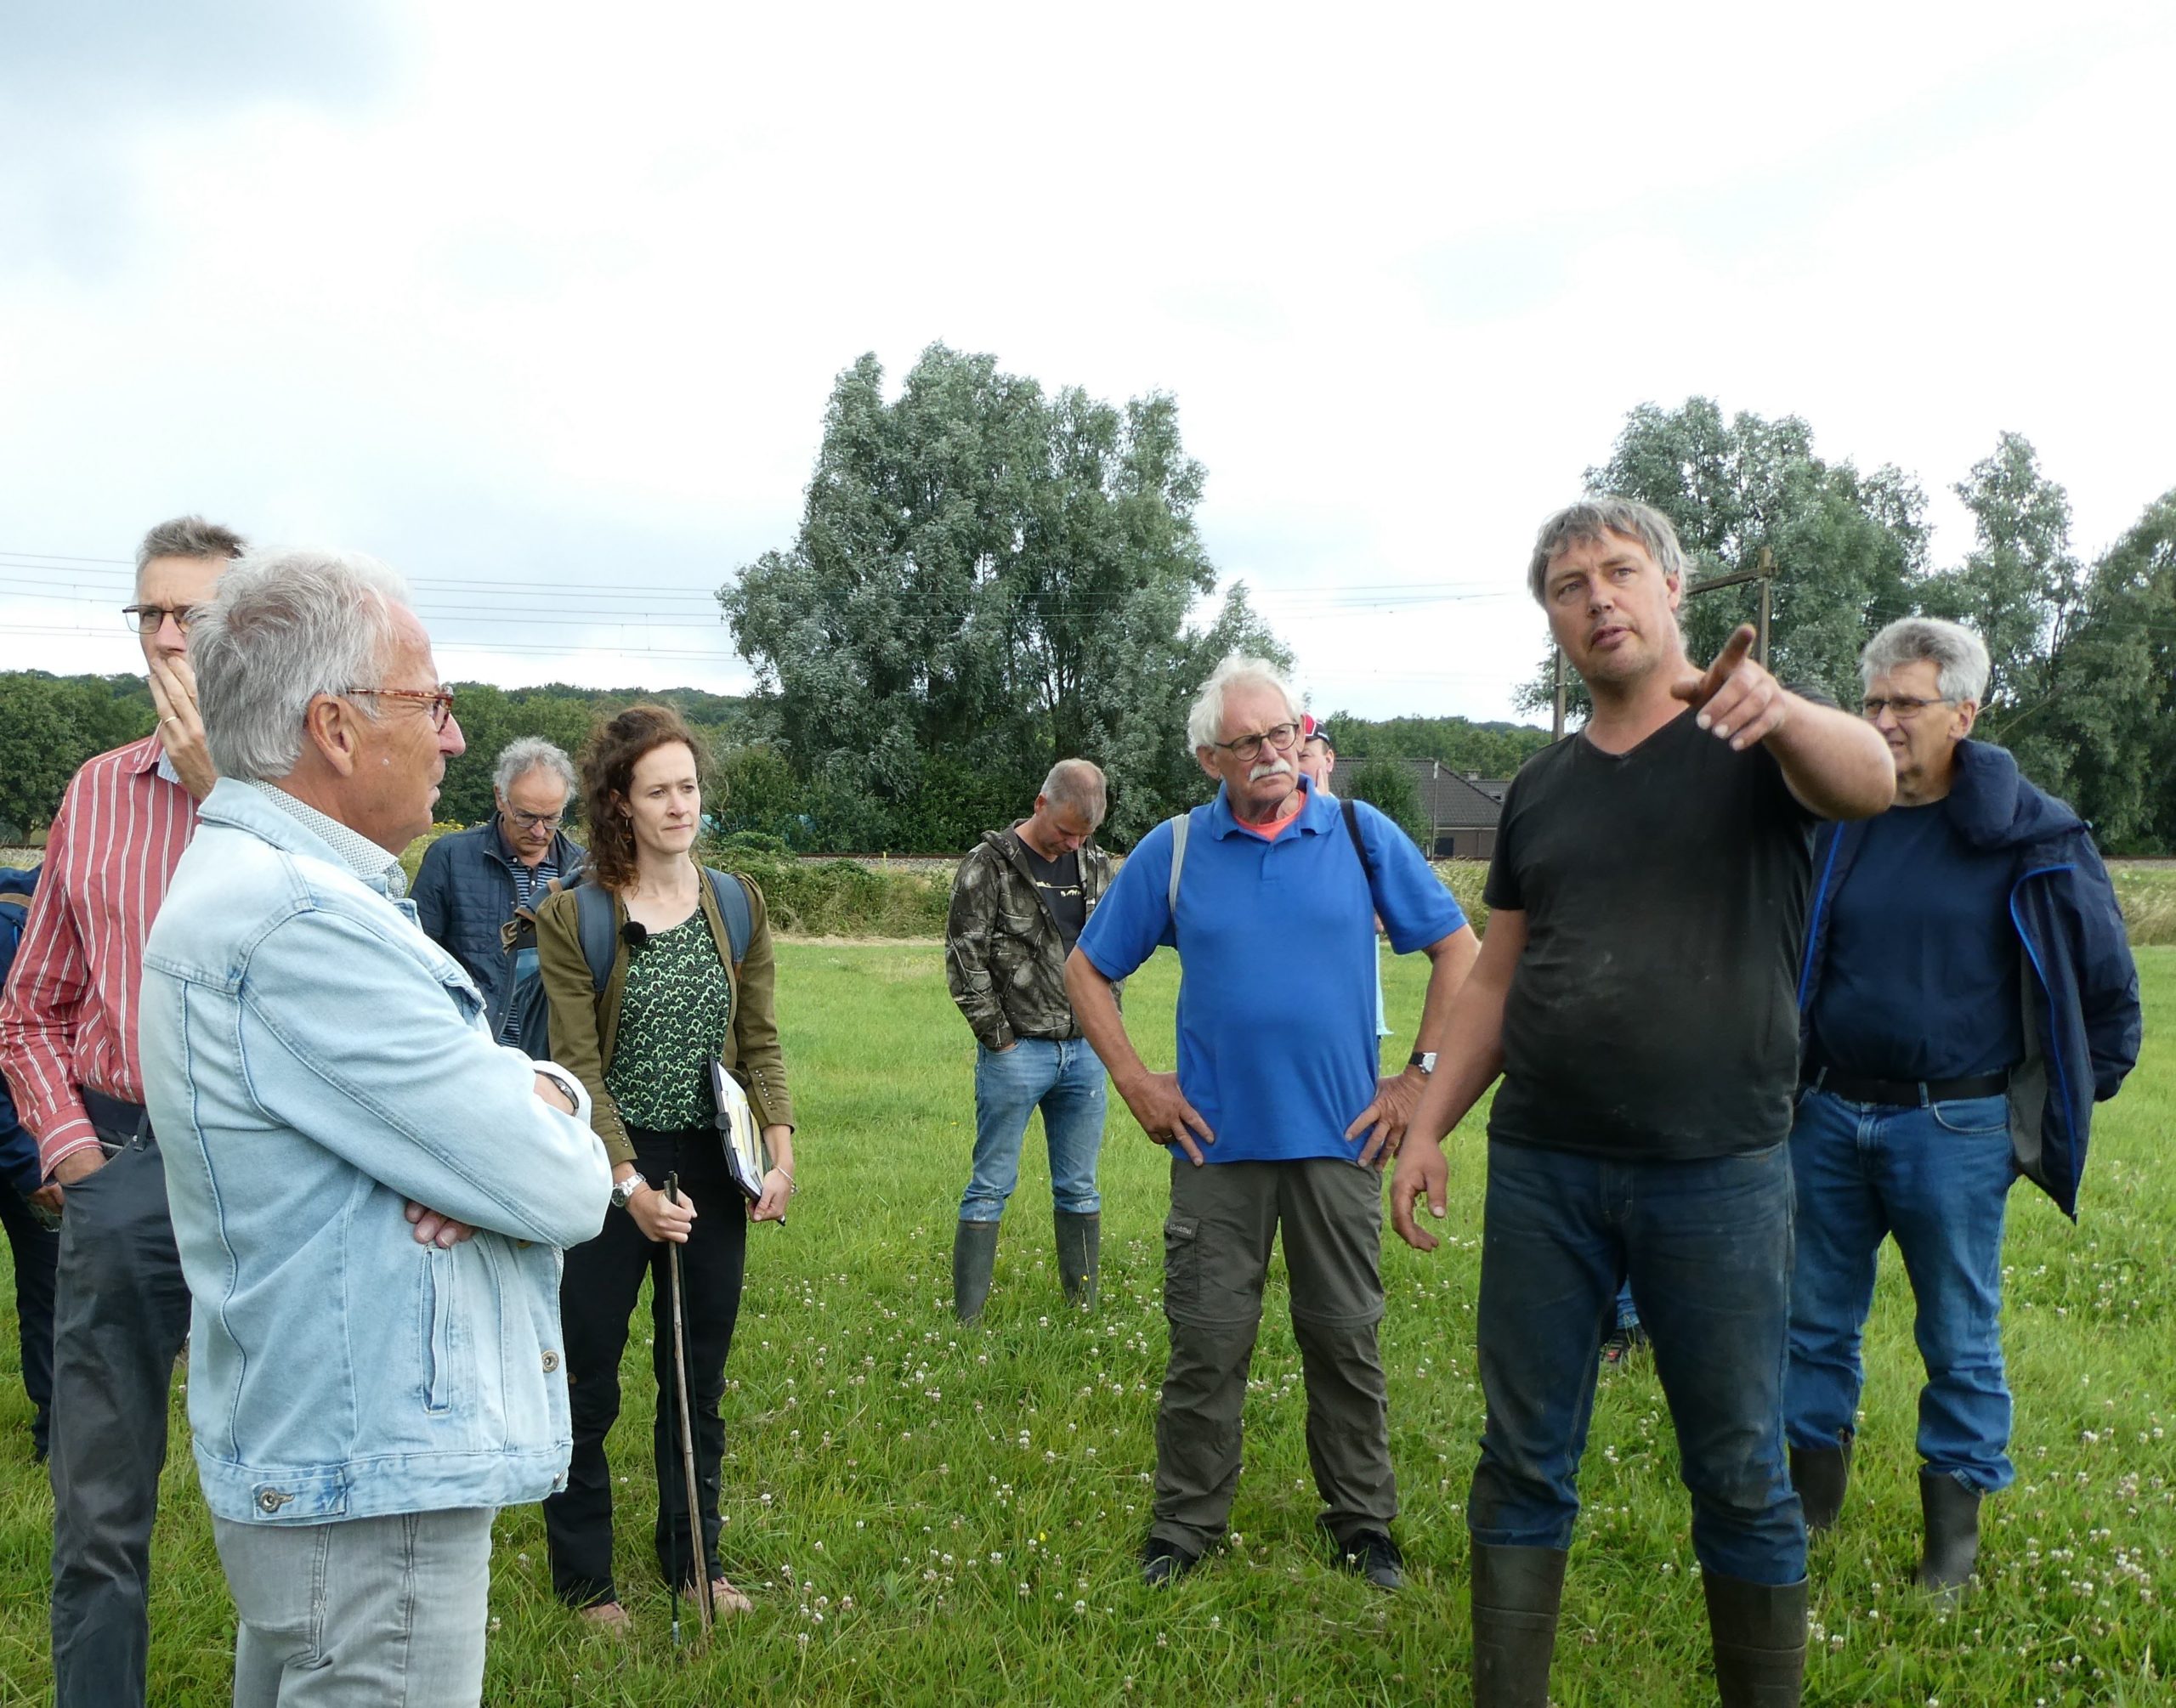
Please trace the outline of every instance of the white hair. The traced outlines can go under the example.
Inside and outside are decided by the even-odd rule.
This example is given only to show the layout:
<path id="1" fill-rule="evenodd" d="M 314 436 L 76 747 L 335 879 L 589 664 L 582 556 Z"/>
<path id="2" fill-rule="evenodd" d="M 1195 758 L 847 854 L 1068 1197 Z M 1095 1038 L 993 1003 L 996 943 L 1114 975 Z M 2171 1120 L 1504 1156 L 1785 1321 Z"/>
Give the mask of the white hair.
<path id="1" fill-rule="evenodd" d="M 1946 701 L 1979 704 L 1983 700 L 1991 673 L 1990 658 L 1983 642 L 1971 630 L 1954 622 L 1935 618 L 1911 617 L 1893 621 L 1877 633 L 1863 650 L 1861 659 L 1862 681 L 1869 687 L 1874 679 L 1913 662 L 1927 661 L 1937 665 L 1939 693 Z"/>
<path id="2" fill-rule="evenodd" d="M 1195 750 L 1213 746 L 1220 738 L 1227 695 L 1234 687 L 1267 687 L 1281 695 L 1291 720 L 1296 722 L 1300 715 L 1298 701 L 1289 681 L 1270 661 L 1256 657 L 1233 653 L 1217 665 L 1190 710 L 1187 727 L 1188 745 Z"/>
<path id="3" fill-rule="evenodd" d="M 394 611 L 410 603 L 405 583 L 388 566 L 363 555 L 319 550 L 285 550 L 245 555 L 221 576 L 214 598 L 197 614 L 189 642 L 211 758 L 221 776 L 263 782 L 278 781 L 292 772 L 303 752 L 305 711 L 314 698 L 375 686 L 396 641 Z M 366 715 L 377 716 L 375 702 L 361 701 Z"/>
<path id="4" fill-rule="evenodd" d="M 570 800 L 579 785 L 572 761 L 562 749 L 542 736 L 522 737 L 508 744 L 497 756 L 493 774 L 495 792 L 502 797 L 512 785 L 531 771 L 542 771 L 561 780 Z"/>
<path id="5" fill-rule="evenodd" d="M 1107 810 L 1107 783 L 1100 768 L 1087 760 L 1076 758 L 1058 761 L 1049 772 L 1038 793 L 1054 806 L 1070 806 L 1088 820 L 1091 827 L 1101 824 Z"/>

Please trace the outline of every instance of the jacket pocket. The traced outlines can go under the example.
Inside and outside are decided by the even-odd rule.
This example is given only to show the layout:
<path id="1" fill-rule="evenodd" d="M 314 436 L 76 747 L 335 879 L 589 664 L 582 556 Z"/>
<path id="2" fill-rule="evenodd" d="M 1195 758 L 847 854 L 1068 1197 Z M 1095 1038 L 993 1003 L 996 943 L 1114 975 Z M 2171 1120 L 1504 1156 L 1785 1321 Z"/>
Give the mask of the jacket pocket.
<path id="1" fill-rule="evenodd" d="M 456 1300 L 452 1253 L 433 1248 L 427 1252 L 422 1292 L 419 1348 L 424 1410 L 432 1414 L 442 1414 L 452 1409 L 452 1319 Z"/>

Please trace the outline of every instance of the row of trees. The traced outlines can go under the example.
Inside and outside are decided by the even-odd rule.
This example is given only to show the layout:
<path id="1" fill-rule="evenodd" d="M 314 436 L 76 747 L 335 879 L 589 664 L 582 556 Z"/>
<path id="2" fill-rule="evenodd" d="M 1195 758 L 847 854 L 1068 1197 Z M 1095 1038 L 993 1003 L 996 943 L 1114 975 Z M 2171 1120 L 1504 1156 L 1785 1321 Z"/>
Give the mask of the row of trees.
<path id="1" fill-rule="evenodd" d="M 1646 405 L 1631 412 L 1607 461 L 1585 472 L 1589 488 L 1640 498 L 1669 515 L 1700 575 L 1752 567 L 1764 546 L 1773 552 L 1773 663 L 1784 680 L 1821 686 L 1849 704 L 1861 693 L 1856 655 L 1875 630 L 1901 614 L 1939 615 L 1969 624 L 1986 642 L 1994 669 L 1978 735 L 2010 748 L 2030 778 L 2074 802 L 2112 851 L 2161 852 L 2176 845 L 2176 490 L 2157 498 L 2122 537 L 2090 563 L 2072 546 L 2069 497 L 2022 435 L 2008 432 L 1952 489 L 1973 519 L 1974 545 L 1956 563 L 1930 563 L 1924 491 L 1913 478 L 1890 466 L 1867 473 L 1816 455 L 1810 427 L 1797 417 L 1726 416 L 1712 400 L 1695 397 L 1674 410 Z M 1685 621 L 1690 650 L 1705 659 L 1750 612 L 1754 590 L 1744 585 L 1689 600 Z M 1547 662 L 1522 697 L 1531 710 L 1547 707 L 1552 686 Z"/>

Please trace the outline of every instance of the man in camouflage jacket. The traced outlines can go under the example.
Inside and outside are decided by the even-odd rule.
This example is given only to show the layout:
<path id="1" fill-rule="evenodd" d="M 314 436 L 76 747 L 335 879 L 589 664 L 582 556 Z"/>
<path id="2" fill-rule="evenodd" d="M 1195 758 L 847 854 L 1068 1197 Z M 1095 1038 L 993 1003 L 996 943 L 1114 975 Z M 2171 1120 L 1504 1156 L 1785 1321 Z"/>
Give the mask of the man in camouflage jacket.
<path id="1" fill-rule="evenodd" d="M 971 1179 L 961 1204 L 954 1253 L 955 1309 L 963 1321 L 978 1318 L 990 1287 L 1000 1217 L 1017 1180 L 1019 1156 L 1029 1114 L 1040 1108 L 1049 1148 L 1061 1281 L 1070 1304 L 1093 1309 L 1101 1225 L 1096 1171 L 1105 1117 L 1106 1078 L 1102 1064 L 1080 1030 L 1064 987 L 1064 962 L 1111 877 L 1109 857 L 1085 844 L 1105 814 L 1107 786 L 1097 766 L 1077 759 L 1061 761 L 1046 778 L 1031 816 L 1004 831 L 989 831 L 964 858 L 955 876 L 947 925 L 946 961 L 949 989 L 976 1037 L 977 1131 Z"/>

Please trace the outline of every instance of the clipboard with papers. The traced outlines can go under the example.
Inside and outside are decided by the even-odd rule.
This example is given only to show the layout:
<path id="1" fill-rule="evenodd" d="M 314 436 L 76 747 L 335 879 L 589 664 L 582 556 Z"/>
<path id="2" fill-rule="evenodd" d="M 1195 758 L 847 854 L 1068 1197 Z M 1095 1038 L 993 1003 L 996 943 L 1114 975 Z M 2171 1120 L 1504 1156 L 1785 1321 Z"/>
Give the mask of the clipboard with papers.
<path id="1" fill-rule="evenodd" d="M 713 1058 L 708 1066 L 717 1111 L 716 1118 L 725 1159 L 736 1186 L 752 1204 L 762 1197 L 764 1179 L 770 1168 L 770 1157 L 746 1094 L 719 1060 Z"/>

